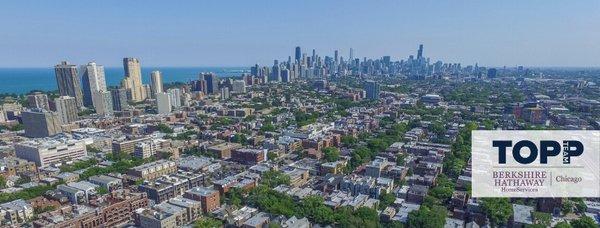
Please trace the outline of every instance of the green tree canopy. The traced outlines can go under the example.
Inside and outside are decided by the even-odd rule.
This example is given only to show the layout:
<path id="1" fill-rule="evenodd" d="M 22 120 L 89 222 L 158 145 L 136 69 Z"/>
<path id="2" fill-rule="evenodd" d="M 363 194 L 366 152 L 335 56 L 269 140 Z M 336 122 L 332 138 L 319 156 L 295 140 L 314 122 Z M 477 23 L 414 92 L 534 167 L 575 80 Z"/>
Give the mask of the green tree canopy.
<path id="1" fill-rule="evenodd" d="M 506 224 L 509 218 L 513 213 L 512 205 L 507 198 L 486 198 L 482 199 L 480 204 L 483 210 L 494 224 L 498 225 L 502 224 Z"/>
<path id="2" fill-rule="evenodd" d="M 322 149 L 323 154 L 326 161 L 331 162 L 339 160 L 340 154 L 340 150 L 334 147 L 327 147 Z"/>
<path id="3" fill-rule="evenodd" d="M 408 220 L 408 227 L 420 228 L 424 227 L 433 228 L 440 228 L 444 227 L 447 214 L 446 208 L 442 206 L 436 205 L 430 208 L 422 205 L 418 210 L 413 211 L 409 213 Z"/>

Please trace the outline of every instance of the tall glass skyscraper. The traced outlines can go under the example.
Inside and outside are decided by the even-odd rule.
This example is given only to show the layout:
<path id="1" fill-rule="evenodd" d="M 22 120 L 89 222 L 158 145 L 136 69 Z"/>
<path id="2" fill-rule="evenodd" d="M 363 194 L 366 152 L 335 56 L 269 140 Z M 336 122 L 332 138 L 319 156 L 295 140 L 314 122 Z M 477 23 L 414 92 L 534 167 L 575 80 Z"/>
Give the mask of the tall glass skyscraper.
<path id="1" fill-rule="evenodd" d="M 302 55 L 301 53 L 301 49 L 298 45 L 295 49 L 295 61 L 299 63 L 301 62 Z"/>

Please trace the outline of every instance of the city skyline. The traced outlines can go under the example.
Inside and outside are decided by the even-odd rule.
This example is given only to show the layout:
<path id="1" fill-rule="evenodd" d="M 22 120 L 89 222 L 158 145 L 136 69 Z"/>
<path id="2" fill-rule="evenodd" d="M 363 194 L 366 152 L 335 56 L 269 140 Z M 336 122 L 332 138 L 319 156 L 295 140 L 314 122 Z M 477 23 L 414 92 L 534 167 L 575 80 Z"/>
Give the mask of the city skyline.
<path id="1" fill-rule="evenodd" d="M 377 5 L 359 2 L 351 2 L 342 5 L 331 2 L 319 2 L 311 1 L 299 3 L 279 2 L 271 4 L 239 2 L 233 4 L 213 3 L 194 3 L 175 5 L 152 2 L 148 4 L 122 3 L 117 7 L 110 1 L 90 5 L 79 3 L 66 4 L 21 2 L 4 4 L 7 12 L 0 15 L 0 23 L 6 32 L 0 45 L 9 55 L 0 56 L 0 67 L 48 67 L 63 59 L 79 64 L 95 61 L 107 67 L 119 67 L 122 56 L 135 56 L 143 60 L 146 66 L 250 66 L 256 63 L 267 65 L 274 59 L 294 57 L 293 47 L 311 47 L 302 51 L 307 53 L 313 48 L 323 55 L 332 56 L 335 49 L 341 56 L 348 57 L 350 48 L 354 48 L 354 56 L 372 58 L 388 55 L 395 59 L 404 59 L 414 51 L 416 45 L 423 44 L 427 47 L 425 51 L 431 58 L 468 65 L 495 66 L 565 67 L 599 67 L 600 45 L 593 41 L 600 39 L 600 33 L 591 28 L 600 26 L 600 6 L 597 1 L 571 3 L 554 1 L 534 2 L 469 3 L 463 2 L 425 2 L 408 5 L 398 2 L 383 2 Z M 20 23 L 10 24 L 10 18 L 23 18 Z M 25 9 L 34 17 L 21 17 Z M 87 32 L 79 33 L 76 28 L 84 28 Z M 84 6 L 90 10 L 81 11 Z"/>
<path id="2" fill-rule="evenodd" d="M 145 228 L 206 227 L 279 228 L 343 227 L 430 228 L 521 227 L 591 228 L 600 226 L 600 158 L 600 111 L 600 29 L 600 2 L 525 1 L 473 2 L 462 0 L 421 1 L 409 4 L 401 1 L 227 1 L 211 2 L 107 1 L 77 2 L 23 0 L 4 4 L 0 12 L 0 51 L 0 227 L 128 227 Z"/>

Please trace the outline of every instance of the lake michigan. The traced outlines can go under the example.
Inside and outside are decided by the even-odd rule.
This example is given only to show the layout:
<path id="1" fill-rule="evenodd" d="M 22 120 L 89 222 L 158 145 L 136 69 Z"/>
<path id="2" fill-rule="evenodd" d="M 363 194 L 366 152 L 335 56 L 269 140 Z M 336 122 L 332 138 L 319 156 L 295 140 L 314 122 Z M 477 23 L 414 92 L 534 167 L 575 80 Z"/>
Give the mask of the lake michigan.
<path id="1" fill-rule="evenodd" d="M 51 91 L 58 90 L 54 70 L 50 67 L 48 68 L 0 68 L 0 93 L 7 93 L 24 94 L 34 90 Z M 142 79 L 145 84 L 150 84 L 150 72 L 154 70 L 162 71 L 163 83 L 180 82 L 187 82 L 198 79 L 201 72 L 212 72 L 221 77 L 233 77 L 240 76 L 244 73 L 249 73 L 249 68 L 245 67 L 142 67 Z M 124 77 L 124 71 L 122 67 L 105 67 L 105 74 L 107 86 L 118 86 Z"/>

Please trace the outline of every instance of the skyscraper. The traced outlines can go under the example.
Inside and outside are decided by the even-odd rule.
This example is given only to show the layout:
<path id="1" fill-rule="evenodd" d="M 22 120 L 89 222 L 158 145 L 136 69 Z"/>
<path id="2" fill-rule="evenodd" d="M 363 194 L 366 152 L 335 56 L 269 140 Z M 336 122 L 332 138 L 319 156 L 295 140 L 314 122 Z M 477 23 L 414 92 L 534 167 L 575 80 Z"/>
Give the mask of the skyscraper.
<path id="1" fill-rule="evenodd" d="M 295 61 L 299 63 L 301 62 L 302 55 L 301 53 L 301 49 L 298 45 L 295 49 Z"/>
<path id="2" fill-rule="evenodd" d="M 127 90 L 122 88 L 118 89 L 112 89 L 111 92 L 111 96 L 112 100 L 113 110 L 118 111 L 122 111 L 127 109 L 128 108 L 127 97 Z"/>
<path id="3" fill-rule="evenodd" d="M 145 94 L 143 90 L 142 82 L 141 67 L 139 60 L 135 58 L 124 58 L 123 63 L 125 74 L 125 78 L 123 84 L 124 88 L 131 90 L 131 99 L 136 102 L 141 101 L 145 99 Z"/>
<path id="4" fill-rule="evenodd" d="M 349 53 L 349 60 L 350 62 L 354 61 L 354 52 L 353 48 L 350 48 Z"/>
<path id="5" fill-rule="evenodd" d="M 280 82 L 281 80 L 281 68 L 279 64 L 278 60 L 274 60 L 274 64 L 272 68 L 272 71 L 269 77 L 269 82 Z"/>
<path id="6" fill-rule="evenodd" d="M 142 86 L 143 90 L 142 90 L 144 93 L 144 99 L 153 97 L 152 92 L 151 86 L 147 84 L 143 84 Z"/>
<path id="7" fill-rule="evenodd" d="M 419 60 L 423 58 L 423 45 L 421 44 L 420 43 L 417 55 L 417 59 Z"/>
<path id="8" fill-rule="evenodd" d="M 338 50 L 335 50 L 334 53 L 334 60 L 337 65 L 339 62 L 339 54 Z"/>
<path id="9" fill-rule="evenodd" d="M 374 100 L 378 100 L 379 98 L 380 87 L 379 84 L 374 81 L 370 80 L 366 80 L 364 85 L 364 89 L 366 92 L 366 98 L 369 99 Z"/>
<path id="10" fill-rule="evenodd" d="M 77 107 L 83 107 L 83 97 L 81 85 L 80 80 L 78 74 L 77 66 L 70 64 L 66 61 L 63 61 L 59 64 L 55 65 L 55 74 L 59 92 L 61 96 L 70 96 L 75 98 L 77 103 Z"/>
<path id="11" fill-rule="evenodd" d="M 180 89 L 178 88 L 172 88 L 167 91 L 168 95 L 169 93 L 170 102 L 171 106 L 177 108 L 181 106 L 181 97 L 182 93 Z"/>
<path id="12" fill-rule="evenodd" d="M 281 82 L 285 82 L 286 83 L 291 81 L 290 71 L 288 69 L 285 69 L 281 70 Z"/>
<path id="13" fill-rule="evenodd" d="M 54 102 L 56 107 L 56 111 L 58 114 L 63 124 L 68 124 L 78 120 L 78 112 L 76 99 L 74 97 L 66 96 L 61 96 L 59 97 L 54 99 Z"/>
<path id="14" fill-rule="evenodd" d="M 102 65 L 98 65 L 94 62 L 91 62 L 86 65 L 81 66 L 80 71 L 82 81 L 84 104 L 87 107 L 95 107 L 94 98 L 98 93 L 95 92 L 107 91 L 105 78 L 104 69 Z"/>
<path id="15" fill-rule="evenodd" d="M 45 94 L 39 92 L 35 92 L 34 94 L 27 95 L 28 106 L 31 108 L 39 108 L 43 109 L 50 110 L 49 105 L 48 96 Z"/>
<path id="16" fill-rule="evenodd" d="M 157 94 L 156 95 L 157 108 L 158 114 L 167 114 L 171 112 L 171 102 L 170 95 L 167 93 L 162 92 Z"/>
<path id="17" fill-rule="evenodd" d="M 23 112 L 22 115 L 22 119 L 26 136 L 35 138 L 46 137 L 52 136 L 62 132 L 61 127 L 61 119 L 57 113 L 41 109 L 32 109 L 34 110 Z"/>
<path id="18" fill-rule="evenodd" d="M 109 91 L 102 90 L 100 91 L 96 91 L 94 97 L 93 95 L 94 100 L 93 103 L 97 114 L 103 116 L 109 116 L 113 114 L 113 104 L 111 94 Z"/>
<path id="19" fill-rule="evenodd" d="M 221 100 L 226 100 L 230 98 L 230 92 L 229 87 L 222 87 L 220 91 L 222 92 L 220 92 L 221 98 L 220 96 Z"/>
<path id="20" fill-rule="evenodd" d="M 255 64 L 252 68 L 251 66 L 251 70 L 250 74 L 253 76 L 260 76 L 259 74 L 260 68 L 258 64 Z"/>
<path id="21" fill-rule="evenodd" d="M 232 92 L 237 93 L 246 93 L 246 81 L 244 80 L 236 80 L 233 82 L 232 89 L 233 87 Z"/>
<path id="22" fill-rule="evenodd" d="M 202 73 L 201 76 L 203 77 L 200 77 L 206 81 L 206 89 L 205 93 L 208 94 L 218 93 L 218 78 L 215 74 L 211 73 Z"/>
<path id="23" fill-rule="evenodd" d="M 163 85 L 162 76 L 160 71 L 152 71 L 151 74 L 151 80 L 152 84 L 151 85 L 152 93 L 153 97 L 155 97 L 157 93 L 162 93 L 163 91 Z"/>

